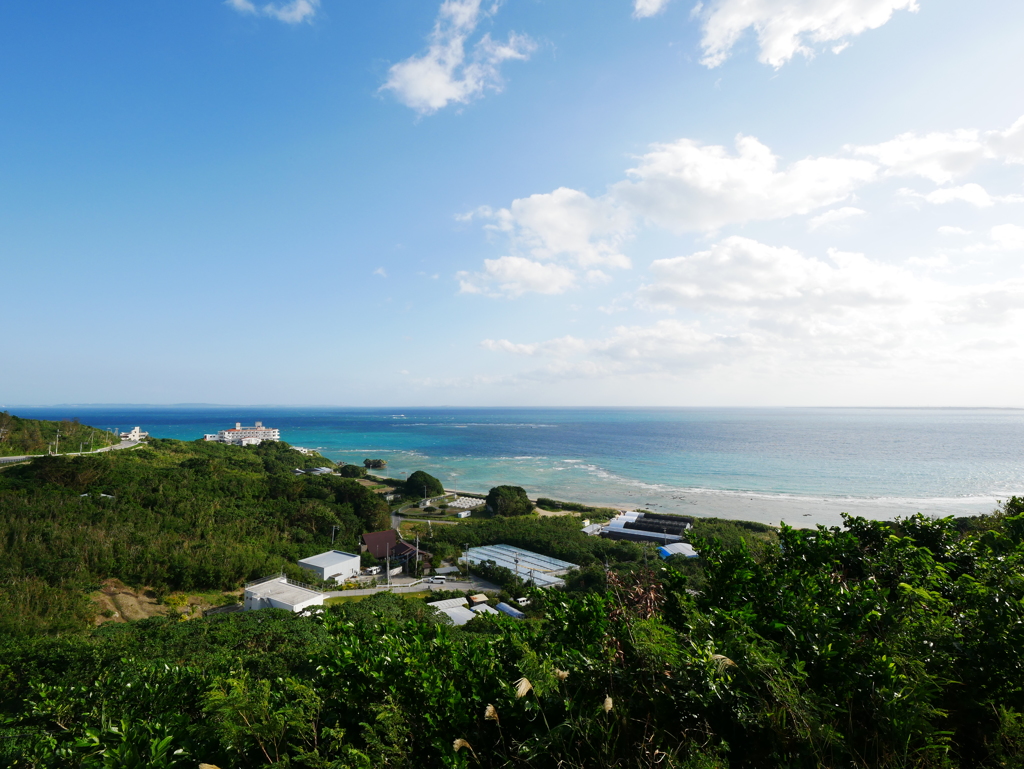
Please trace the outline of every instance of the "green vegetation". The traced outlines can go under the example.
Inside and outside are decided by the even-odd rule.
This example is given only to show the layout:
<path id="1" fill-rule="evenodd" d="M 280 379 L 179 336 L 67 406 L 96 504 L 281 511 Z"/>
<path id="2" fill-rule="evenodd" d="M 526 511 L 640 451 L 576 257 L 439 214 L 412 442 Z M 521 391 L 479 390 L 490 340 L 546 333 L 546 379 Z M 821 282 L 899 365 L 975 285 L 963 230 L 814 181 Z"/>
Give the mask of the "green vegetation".
<path id="1" fill-rule="evenodd" d="M 493 514 L 504 517 L 530 515 L 534 510 L 534 506 L 528 497 L 524 489 L 518 486 L 502 485 L 491 489 L 486 498 L 486 506 Z"/>
<path id="2" fill-rule="evenodd" d="M 81 447 L 84 451 L 119 444 L 119 437 L 109 432 L 80 424 L 77 420 L 51 421 L 24 419 L 2 411 L 0 415 L 0 456 L 15 456 L 35 454 L 43 454 L 55 446 L 63 453 L 77 452 Z"/>
<path id="3" fill-rule="evenodd" d="M 411 473 L 405 483 L 405 496 L 417 499 L 444 495 L 444 491 L 443 486 L 439 480 L 423 471 L 419 470 Z"/>
<path id="4" fill-rule="evenodd" d="M 777 528 L 754 522 L 729 520 L 707 517 L 709 518 L 694 518 L 690 529 L 685 533 L 684 541 L 698 544 L 706 540 L 716 540 L 724 548 L 732 548 L 744 545 L 754 553 L 761 553 L 768 549 L 778 548 Z"/>
<path id="5" fill-rule="evenodd" d="M 308 617 L 268 609 L 191 619 L 169 616 L 89 629 L 88 591 L 110 577 L 156 589 L 173 606 L 179 589 L 216 591 L 282 568 L 299 578 L 295 559 L 328 548 L 336 526 L 339 547 L 352 548 L 360 531 L 385 527 L 389 510 L 376 494 L 350 478 L 291 474 L 293 468 L 327 464 L 321 456 L 303 457 L 282 443 L 245 447 L 157 440 L 144 449 L 76 458 L 50 456 L 0 471 L 0 765 L 24 769 L 126 767 L 375 767 L 733 767 L 913 767 L 942 769 L 1022 766 L 1024 752 L 1024 499 L 1012 498 L 994 516 L 934 521 L 918 516 L 891 524 L 848 517 L 842 527 L 801 530 L 698 518 L 690 536 L 700 560 L 660 562 L 649 545 L 586 537 L 577 515 L 495 517 L 433 528 L 423 543 L 430 552 L 456 554 L 463 546 L 503 542 L 581 564 L 562 590 L 535 591 L 509 582 L 506 595 L 529 595 L 528 620 L 482 615 L 459 629 L 416 596 L 379 595 L 337 602 Z"/>
<path id="6" fill-rule="evenodd" d="M 296 560 L 330 548 L 333 529 L 339 549 L 356 549 L 360 533 L 388 528 L 391 510 L 381 497 L 353 480 L 331 476 L 293 476 L 292 469 L 327 465 L 323 456 L 303 456 L 285 444 L 271 442 L 246 448 L 201 441 L 151 440 L 146 448 L 79 457 L 44 457 L 0 471 L 0 634 L 55 633 L 85 626 L 91 609 L 84 595 L 108 578 L 118 578 L 130 585 L 152 587 L 160 594 L 176 590 L 235 589 L 246 580 L 282 570 L 308 583 L 308 574 L 297 567 Z"/>
<path id="7" fill-rule="evenodd" d="M 590 514 L 590 518 L 597 520 L 606 520 L 615 516 L 618 511 L 613 508 L 603 508 L 595 507 L 579 503 L 561 501 L 543 497 L 537 498 L 537 506 L 548 511 L 568 511 L 585 513 Z"/>
<path id="8" fill-rule="evenodd" d="M 346 464 L 337 468 L 336 472 L 343 477 L 350 478 L 365 478 L 367 475 L 367 471 L 365 467 L 350 464 Z"/>
<path id="9" fill-rule="evenodd" d="M 99 629 L 89 635 L 0 639 L 0 761 L 16 767 L 196 766 L 201 761 L 225 767 L 750 767 L 1004 767 L 1024 762 L 1024 578 L 1024 499 L 1011 499 L 996 515 L 975 521 L 910 519 L 892 524 L 849 518 L 843 527 L 779 531 L 778 547 L 753 555 L 743 541 L 733 547 L 705 540 L 699 591 L 693 593 L 694 577 L 658 562 L 611 568 L 605 588 L 588 592 L 533 591 L 529 610 L 543 621 L 481 616 L 460 629 L 415 598 L 384 594 L 328 607 L 320 616 L 306 617 L 270 610 L 183 621 L 161 618 Z"/>

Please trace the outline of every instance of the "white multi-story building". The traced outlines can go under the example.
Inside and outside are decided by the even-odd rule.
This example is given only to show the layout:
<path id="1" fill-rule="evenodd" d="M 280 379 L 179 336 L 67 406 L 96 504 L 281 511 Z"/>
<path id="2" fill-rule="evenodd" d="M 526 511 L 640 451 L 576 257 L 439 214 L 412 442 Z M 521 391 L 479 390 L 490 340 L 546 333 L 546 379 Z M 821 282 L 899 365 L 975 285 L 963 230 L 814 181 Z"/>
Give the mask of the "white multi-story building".
<path id="1" fill-rule="evenodd" d="M 220 431 L 216 434 L 204 434 L 204 440 L 220 442 L 235 445 L 256 445 L 264 441 L 280 441 L 280 429 L 263 427 L 262 422 L 257 421 L 254 426 L 244 426 L 238 421 L 234 428 Z"/>
<path id="2" fill-rule="evenodd" d="M 140 427 L 136 426 L 131 431 L 119 433 L 121 440 L 140 441 L 148 437 L 148 433 L 141 431 Z"/>

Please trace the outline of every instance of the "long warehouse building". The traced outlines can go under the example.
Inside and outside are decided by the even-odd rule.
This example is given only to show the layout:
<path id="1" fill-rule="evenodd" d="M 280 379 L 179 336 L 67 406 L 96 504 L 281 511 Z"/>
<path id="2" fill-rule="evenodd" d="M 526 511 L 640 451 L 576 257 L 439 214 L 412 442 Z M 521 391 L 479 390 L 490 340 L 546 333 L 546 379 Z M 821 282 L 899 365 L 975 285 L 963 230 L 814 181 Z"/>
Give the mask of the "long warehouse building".
<path id="1" fill-rule="evenodd" d="M 564 581 L 559 578 L 571 570 L 579 567 L 575 564 L 507 545 L 495 545 L 470 548 L 467 552 L 467 559 L 472 565 L 490 561 L 519 575 L 523 580 L 532 581 L 537 587 L 545 588 L 557 585 L 564 585 Z"/>

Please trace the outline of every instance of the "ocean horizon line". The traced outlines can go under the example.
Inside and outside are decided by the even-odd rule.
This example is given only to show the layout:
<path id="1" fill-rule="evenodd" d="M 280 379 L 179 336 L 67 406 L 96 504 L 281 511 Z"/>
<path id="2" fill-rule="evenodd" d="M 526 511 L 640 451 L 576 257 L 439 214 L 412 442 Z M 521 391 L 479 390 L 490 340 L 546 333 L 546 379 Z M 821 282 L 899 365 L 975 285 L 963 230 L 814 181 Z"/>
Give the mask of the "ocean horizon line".
<path id="1" fill-rule="evenodd" d="M 1008 406 L 944 405 L 940 406 L 864 405 L 655 405 L 640 406 L 618 405 L 561 406 L 557 405 L 388 405 L 362 406 L 326 404 L 292 404 L 258 403 L 250 404 L 228 403 L 68 403 L 46 404 L 0 404 L 0 409 L 45 409 L 68 408 L 101 409 L 117 408 L 190 409 L 316 409 L 349 410 L 550 410 L 571 411 L 602 410 L 643 411 L 676 410 L 785 410 L 817 409 L 828 410 L 893 410 L 916 411 L 966 410 L 977 411 L 1024 411 L 1024 406 Z"/>

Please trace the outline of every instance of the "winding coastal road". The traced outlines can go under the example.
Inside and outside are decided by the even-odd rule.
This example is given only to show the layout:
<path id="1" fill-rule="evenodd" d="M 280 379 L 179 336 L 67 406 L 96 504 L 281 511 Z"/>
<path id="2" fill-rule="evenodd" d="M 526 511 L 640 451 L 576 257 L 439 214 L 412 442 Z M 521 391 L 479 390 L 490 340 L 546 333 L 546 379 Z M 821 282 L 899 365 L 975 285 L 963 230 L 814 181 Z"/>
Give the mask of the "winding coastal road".
<path id="1" fill-rule="evenodd" d="M 109 451 L 133 448 L 141 444 L 141 441 L 131 441 L 123 440 L 118 445 L 108 446 L 89 452 L 66 452 L 58 455 L 61 456 L 77 456 L 100 453 Z M 6 464 L 25 461 L 48 455 L 39 453 L 38 455 L 28 455 L 0 457 L 0 464 Z"/>

